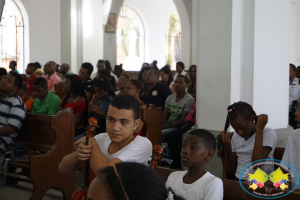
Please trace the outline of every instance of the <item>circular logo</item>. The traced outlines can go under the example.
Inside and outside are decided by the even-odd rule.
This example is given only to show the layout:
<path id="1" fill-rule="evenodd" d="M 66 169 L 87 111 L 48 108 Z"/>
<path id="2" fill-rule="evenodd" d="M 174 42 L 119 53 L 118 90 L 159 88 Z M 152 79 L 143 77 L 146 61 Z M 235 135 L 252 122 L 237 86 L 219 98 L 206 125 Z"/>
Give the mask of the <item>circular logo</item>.
<path id="1" fill-rule="evenodd" d="M 239 180 L 240 184 L 244 191 L 253 196 L 258 198 L 265 199 L 275 199 L 280 198 L 289 194 L 294 190 L 295 190 L 298 184 L 299 180 L 299 176 L 297 172 L 294 167 L 287 163 L 283 161 L 275 159 L 262 159 L 251 163 L 244 167 L 239 176 Z M 292 179 L 294 184 L 291 189 L 291 181 Z"/>
<path id="2" fill-rule="evenodd" d="M 152 96 L 156 96 L 157 95 L 157 91 L 155 89 L 152 93 Z"/>

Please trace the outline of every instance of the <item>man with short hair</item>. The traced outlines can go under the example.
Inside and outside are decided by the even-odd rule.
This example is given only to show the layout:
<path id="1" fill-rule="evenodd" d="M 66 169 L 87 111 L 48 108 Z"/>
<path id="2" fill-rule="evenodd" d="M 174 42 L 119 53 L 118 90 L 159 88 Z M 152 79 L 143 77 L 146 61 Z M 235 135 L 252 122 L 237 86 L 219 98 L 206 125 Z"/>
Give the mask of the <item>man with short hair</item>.
<path id="1" fill-rule="evenodd" d="M 60 107 L 61 100 L 60 97 L 48 90 L 48 83 L 46 79 L 42 77 L 38 77 L 33 84 L 33 92 L 32 94 L 35 98 L 33 104 L 32 113 L 41 114 L 51 115 L 55 115 L 61 108 Z"/>
<path id="2" fill-rule="evenodd" d="M 1 67 L 0 68 L 0 82 L 7 74 L 7 70 L 5 68 Z"/>
<path id="3" fill-rule="evenodd" d="M 93 65 L 90 63 L 86 62 L 82 64 L 79 72 L 79 76 L 83 83 L 84 84 L 86 96 L 89 101 L 91 100 L 93 92 L 92 87 L 92 82 L 91 75 L 93 71 Z"/>
<path id="4" fill-rule="evenodd" d="M 153 104 L 158 107 L 162 107 L 162 111 L 164 109 L 165 103 L 166 100 L 169 95 L 172 94 L 170 88 L 165 84 L 159 82 L 159 78 L 160 74 L 158 70 L 154 69 L 151 69 L 146 72 L 145 81 L 147 86 L 145 89 L 146 92 L 144 94 L 140 99 L 146 104 Z"/>
<path id="5" fill-rule="evenodd" d="M 63 81 L 61 79 L 58 75 L 57 76 L 56 69 L 57 64 L 53 61 L 50 61 L 46 63 L 44 67 L 44 71 L 46 75 L 43 77 L 47 80 L 48 84 L 48 87 L 51 92 L 56 93 L 55 89 L 55 85 Z"/>
<path id="6" fill-rule="evenodd" d="M 96 64 L 97 69 L 96 73 L 92 74 L 91 77 L 93 79 L 97 76 L 97 72 L 103 69 L 106 69 L 106 64 L 105 60 L 101 60 L 101 59 L 97 61 L 97 66 Z"/>
<path id="7" fill-rule="evenodd" d="M 182 75 L 178 75 L 175 81 L 174 88 L 175 92 L 176 93 L 169 95 L 165 102 L 165 108 L 163 112 L 162 119 L 162 142 L 168 142 L 169 138 L 173 136 L 172 135 L 184 122 L 184 120 L 188 114 L 195 102 L 194 98 L 188 93 L 187 94 L 186 89 L 188 85 L 188 79 L 186 76 Z"/>
<path id="8" fill-rule="evenodd" d="M 154 69 L 158 69 L 157 65 L 157 61 L 155 59 L 152 63 L 152 68 Z"/>
<path id="9" fill-rule="evenodd" d="M 75 143 L 76 151 L 64 157 L 58 167 L 59 172 L 66 174 L 72 173 L 82 165 L 83 161 L 89 159 L 90 165 L 94 173 L 95 173 L 102 168 L 121 162 L 138 162 L 147 165 L 152 153 L 152 144 L 147 138 L 139 136 L 134 138 L 133 134 L 140 122 L 140 106 L 138 100 L 133 96 L 126 94 L 115 96 L 111 101 L 108 110 L 106 121 L 106 127 L 107 133 L 102 133 L 90 138 L 90 144 L 85 146 L 85 137 L 82 138 Z"/>
<path id="10" fill-rule="evenodd" d="M 63 84 L 65 81 L 66 74 L 67 75 L 71 73 L 68 73 L 70 68 L 69 64 L 65 63 L 64 63 L 60 66 L 59 71 L 60 75 L 61 73 L 60 79 L 61 77 Z"/>
<path id="11" fill-rule="evenodd" d="M 15 72 L 19 74 L 18 70 L 16 69 L 17 65 L 17 62 L 15 61 L 11 61 L 9 65 L 9 70 L 10 68 L 12 72 Z"/>
<path id="12" fill-rule="evenodd" d="M 24 119 L 26 115 L 26 111 L 24 103 L 20 97 L 18 97 L 17 92 L 21 87 L 23 83 L 23 80 L 21 76 L 15 72 L 10 72 L 0 81 L 0 111 L 1 109 L 0 116 L 0 155 L 4 153 L 8 150 L 8 144 L 13 143 L 13 139 L 16 138 L 21 127 Z"/>
<path id="13" fill-rule="evenodd" d="M 33 90 L 33 84 L 37 77 L 37 74 L 36 76 L 35 72 L 37 68 L 36 69 L 36 64 L 34 63 L 29 63 L 27 66 L 26 71 L 26 75 L 30 75 L 29 76 L 25 81 L 25 84 L 28 88 L 29 94 L 32 94 Z"/>

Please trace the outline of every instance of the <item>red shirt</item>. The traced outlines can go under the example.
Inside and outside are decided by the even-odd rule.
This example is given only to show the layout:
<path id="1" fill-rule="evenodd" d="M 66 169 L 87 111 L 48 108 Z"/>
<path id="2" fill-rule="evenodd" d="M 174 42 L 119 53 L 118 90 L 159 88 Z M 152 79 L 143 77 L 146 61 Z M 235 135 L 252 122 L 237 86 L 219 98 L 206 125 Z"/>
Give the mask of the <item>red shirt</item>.
<path id="1" fill-rule="evenodd" d="M 78 102 L 66 102 L 66 103 L 63 109 L 66 110 L 71 110 L 73 114 L 81 113 L 85 113 L 86 107 L 86 103 L 85 101 L 82 101 Z M 85 120 L 86 122 L 85 116 L 81 116 L 83 117 L 81 118 L 78 125 L 80 126 L 84 126 L 86 125 Z M 61 102 L 61 106 L 62 104 L 64 102 Z"/>
<path id="2" fill-rule="evenodd" d="M 28 88 L 29 92 L 29 94 L 32 94 L 33 90 L 33 84 L 37 77 L 35 74 L 34 77 L 32 79 L 28 78 L 25 80 L 25 84 Z"/>

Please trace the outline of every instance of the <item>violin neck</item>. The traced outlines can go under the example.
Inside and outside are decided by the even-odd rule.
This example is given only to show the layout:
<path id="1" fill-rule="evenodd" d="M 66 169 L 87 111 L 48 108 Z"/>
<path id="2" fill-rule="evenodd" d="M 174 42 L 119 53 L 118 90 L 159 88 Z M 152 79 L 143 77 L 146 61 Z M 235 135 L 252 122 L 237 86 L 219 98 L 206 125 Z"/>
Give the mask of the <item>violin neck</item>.
<path id="1" fill-rule="evenodd" d="M 84 161 L 83 181 L 83 187 L 86 188 L 88 187 L 88 174 L 89 164 L 89 160 L 85 160 L 87 161 Z M 86 139 L 86 145 L 90 144 L 89 143 L 89 138 L 87 134 Z"/>

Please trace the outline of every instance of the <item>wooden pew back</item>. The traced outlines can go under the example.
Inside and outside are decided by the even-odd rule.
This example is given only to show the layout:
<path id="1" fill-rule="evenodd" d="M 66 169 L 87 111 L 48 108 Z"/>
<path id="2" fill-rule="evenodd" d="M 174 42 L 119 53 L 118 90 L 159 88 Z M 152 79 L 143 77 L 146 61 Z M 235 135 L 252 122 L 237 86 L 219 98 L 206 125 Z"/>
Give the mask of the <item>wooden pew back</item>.
<path id="1" fill-rule="evenodd" d="M 151 142 L 153 146 L 156 145 L 160 145 L 162 144 L 161 135 L 162 123 L 161 121 L 162 109 L 161 107 L 157 107 L 154 105 L 150 104 L 145 108 L 141 109 L 141 118 L 145 123 L 143 129 L 143 136 L 148 138 Z"/>
<path id="2" fill-rule="evenodd" d="M 64 156 L 73 152 L 74 151 L 75 123 L 75 119 L 74 115 L 63 113 L 61 113 L 55 116 L 51 116 L 34 114 L 27 114 L 26 118 L 20 131 L 18 138 L 19 140 L 26 141 L 29 145 L 29 151 L 31 151 L 29 158 L 29 163 L 21 163 L 17 161 L 12 161 L 8 164 L 12 166 L 24 168 L 29 170 L 29 178 L 34 186 L 30 200 L 40 200 L 49 189 L 54 188 L 62 191 L 65 199 L 71 199 L 72 194 L 75 189 L 75 172 L 67 175 L 60 174 L 58 171 L 58 166 Z M 15 177 L 22 180 L 20 177 L 13 176 Z M 36 153 L 37 150 L 41 153 Z M 28 178 L 23 180 L 28 181 Z"/>
<path id="3" fill-rule="evenodd" d="M 55 135 L 56 135 L 55 130 L 50 127 L 49 124 L 53 124 L 53 122 L 51 122 L 51 116 L 45 115 L 27 114 L 22 127 L 20 131 L 17 139 L 22 141 L 26 141 L 29 145 L 29 149 L 31 150 L 38 151 L 42 152 L 42 153 L 50 151 L 53 147 L 56 140 L 57 139 Z"/>
<path id="4" fill-rule="evenodd" d="M 160 176 L 164 182 L 166 182 L 168 178 L 169 175 L 173 172 L 178 171 L 174 169 L 167 168 L 156 166 L 153 170 L 157 172 Z"/>

